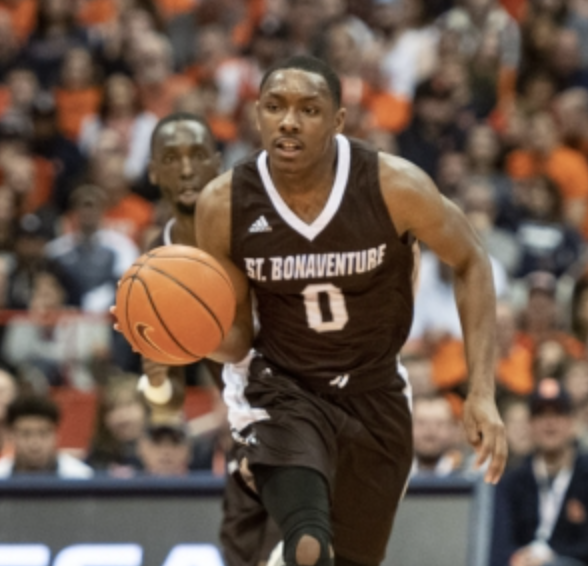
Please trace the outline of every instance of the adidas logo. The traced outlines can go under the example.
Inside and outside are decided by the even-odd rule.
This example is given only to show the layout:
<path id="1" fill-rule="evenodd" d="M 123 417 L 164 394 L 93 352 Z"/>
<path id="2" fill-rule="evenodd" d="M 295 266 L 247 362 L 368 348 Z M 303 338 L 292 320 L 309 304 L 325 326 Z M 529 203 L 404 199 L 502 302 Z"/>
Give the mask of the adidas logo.
<path id="1" fill-rule="evenodd" d="M 264 215 L 262 215 L 251 225 L 248 231 L 251 233 L 272 232 L 272 228 L 267 221 Z"/>
<path id="2" fill-rule="evenodd" d="M 329 381 L 329 384 L 340 389 L 344 388 L 347 384 L 349 380 L 350 376 L 349 374 L 343 374 L 345 375 L 340 375 L 333 379 Z"/>

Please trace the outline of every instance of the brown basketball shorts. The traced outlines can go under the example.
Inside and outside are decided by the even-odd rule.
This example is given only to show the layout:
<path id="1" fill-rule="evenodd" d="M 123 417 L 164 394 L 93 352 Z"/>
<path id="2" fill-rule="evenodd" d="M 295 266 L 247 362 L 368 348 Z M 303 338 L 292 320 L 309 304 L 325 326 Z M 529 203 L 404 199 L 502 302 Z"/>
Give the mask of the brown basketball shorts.
<path id="1" fill-rule="evenodd" d="M 269 418 L 255 422 L 239 433 L 244 444 L 238 449 L 238 458 L 246 458 L 253 471 L 256 464 L 275 466 L 297 466 L 315 469 L 327 479 L 331 492 L 334 547 L 337 555 L 361 563 L 378 563 L 383 560 L 398 504 L 403 495 L 412 462 L 412 430 L 409 403 L 404 391 L 404 380 L 392 375 L 388 384 L 363 393 L 347 393 L 334 387 L 319 392 L 270 366 L 260 357 L 255 357 L 251 364 L 244 396 L 252 408 L 265 410 Z"/>

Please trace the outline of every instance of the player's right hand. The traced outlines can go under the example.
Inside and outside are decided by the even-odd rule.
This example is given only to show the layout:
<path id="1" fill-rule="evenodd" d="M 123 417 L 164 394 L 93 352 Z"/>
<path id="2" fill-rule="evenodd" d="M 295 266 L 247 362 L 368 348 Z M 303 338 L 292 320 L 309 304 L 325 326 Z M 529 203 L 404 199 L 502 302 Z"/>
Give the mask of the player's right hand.
<path id="1" fill-rule="evenodd" d="M 484 478 L 486 482 L 496 484 L 502 475 L 505 467 L 508 454 L 508 450 L 504 426 L 497 409 L 493 396 L 472 394 L 471 391 L 464 404 L 463 423 L 468 441 L 474 448 L 477 454 L 475 467 L 480 468 L 488 459 L 490 462 Z"/>

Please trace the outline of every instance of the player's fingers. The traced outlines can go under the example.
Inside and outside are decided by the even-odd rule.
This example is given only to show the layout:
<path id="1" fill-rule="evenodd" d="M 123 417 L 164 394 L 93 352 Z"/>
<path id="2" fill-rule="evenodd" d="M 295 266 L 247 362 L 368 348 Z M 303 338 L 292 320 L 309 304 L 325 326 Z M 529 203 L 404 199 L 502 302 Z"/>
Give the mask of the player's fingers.
<path id="1" fill-rule="evenodd" d="M 495 432 L 492 426 L 486 426 L 480 431 L 481 435 L 481 442 L 476 450 L 477 456 L 475 463 L 475 467 L 478 468 L 484 464 L 492 454 L 495 441 Z"/>
<path id="2" fill-rule="evenodd" d="M 120 332 L 121 331 L 118 322 L 116 307 L 117 306 L 111 306 L 109 310 L 109 311 L 112 316 L 114 320 L 113 327 L 116 331 Z"/>
<path id="3" fill-rule="evenodd" d="M 504 428 L 502 424 L 495 425 L 495 439 L 491 462 L 489 467 L 485 476 L 485 481 L 494 484 L 498 483 L 504 471 L 508 455 L 508 448 Z"/>
<path id="4" fill-rule="evenodd" d="M 464 419 L 464 427 L 466 435 L 467 441 L 476 449 L 479 447 L 482 439 L 477 424 L 473 418 L 468 418 L 467 415 Z"/>

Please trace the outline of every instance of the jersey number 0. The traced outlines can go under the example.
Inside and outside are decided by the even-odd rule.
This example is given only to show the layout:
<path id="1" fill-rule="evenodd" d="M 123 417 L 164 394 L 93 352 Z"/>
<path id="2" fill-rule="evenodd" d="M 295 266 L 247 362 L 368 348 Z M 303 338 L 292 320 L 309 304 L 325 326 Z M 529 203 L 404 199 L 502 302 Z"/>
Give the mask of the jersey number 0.
<path id="1" fill-rule="evenodd" d="M 335 331 L 343 329 L 347 323 L 349 319 L 344 296 L 341 289 L 329 283 L 311 284 L 306 286 L 302 292 L 306 311 L 307 322 L 309 327 L 317 332 L 324 332 Z"/>

